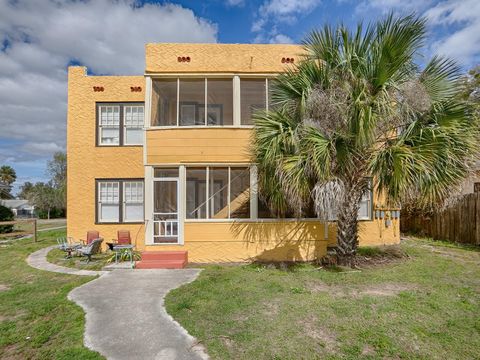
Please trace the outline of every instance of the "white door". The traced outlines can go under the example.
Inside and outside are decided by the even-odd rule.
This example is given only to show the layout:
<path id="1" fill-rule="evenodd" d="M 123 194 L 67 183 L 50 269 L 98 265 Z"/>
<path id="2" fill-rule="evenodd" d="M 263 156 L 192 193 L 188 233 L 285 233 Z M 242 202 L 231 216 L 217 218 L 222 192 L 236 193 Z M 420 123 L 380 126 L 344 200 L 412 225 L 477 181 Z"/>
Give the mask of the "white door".
<path id="1" fill-rule="evenodd" d="M 154 200 L 153 209 L 153 244 L 179 244 L 179 192 L 179 182 L 178 178 L 165 178 L 163 179 L 155 179 L 154 182 L 153 196 Z"/>

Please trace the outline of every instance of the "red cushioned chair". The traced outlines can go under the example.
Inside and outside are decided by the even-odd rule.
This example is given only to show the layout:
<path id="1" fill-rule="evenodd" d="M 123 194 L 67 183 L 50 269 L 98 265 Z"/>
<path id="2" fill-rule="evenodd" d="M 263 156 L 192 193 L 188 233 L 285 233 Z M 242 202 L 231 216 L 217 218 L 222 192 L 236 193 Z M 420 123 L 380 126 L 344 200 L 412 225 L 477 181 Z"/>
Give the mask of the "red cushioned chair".
<path id="1" fill-rule="evenodd" d="M 85 243 L 87 244 L 85 245 L 90 245 L 93 241 L 99 238 L 100 238 L 99 233 L 100 232 L 93 230 L 89 230 L 91 231 L 87 231 L 87 235 L 86 240 L 80 240 Z"/>
<path id="2" fill-rule="evenodd" d="M 117 233 L 117 239 L 116 244 L 121 245 L 130 245 L 131 243 L 130 231 L 128 230 L 118 230 Z"/>

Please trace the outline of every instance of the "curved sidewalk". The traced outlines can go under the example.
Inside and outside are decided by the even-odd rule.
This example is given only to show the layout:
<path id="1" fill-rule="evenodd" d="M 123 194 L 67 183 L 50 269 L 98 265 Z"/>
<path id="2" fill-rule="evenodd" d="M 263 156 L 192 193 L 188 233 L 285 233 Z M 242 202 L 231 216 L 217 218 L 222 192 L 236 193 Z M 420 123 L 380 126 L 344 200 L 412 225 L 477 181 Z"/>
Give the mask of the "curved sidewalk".
<path id="1" fill-rule="evenodd" d="M 107 271 L 81 270 L 73 268 L 66 267 L 54 264 L 47 261 L 47 253 L 58 246 L 54 245 L 49 247 L 43 248 L 30 254 L 26 260 L 29 265 L 37 269 L 54 272 L 74 275 L 85 276 L 95 276 L 102 275 L 107 273 Z"/>
<path id="2" fill-rule="evenodd" d="M 204 348 L 179 324 L 166 312 L 164 305 L 164 297 L 171 290 L 196 279 L 201 270 L 195 269 L 163 270 L 124 270 L 102 271 L 79 270 L 52 264 L 46 260 L 47 253 L 56 247 L 55 245 L 37 251 L 29 255 L 26 263 L 37 269 L 73 275 L 92 276 L 103 275 L 74 289 L 68 294 L 68 298 L 82 307 L 86 314 L 84 345 L 109 359 L 122 360 L 194 360 L 209 359 Z"/>

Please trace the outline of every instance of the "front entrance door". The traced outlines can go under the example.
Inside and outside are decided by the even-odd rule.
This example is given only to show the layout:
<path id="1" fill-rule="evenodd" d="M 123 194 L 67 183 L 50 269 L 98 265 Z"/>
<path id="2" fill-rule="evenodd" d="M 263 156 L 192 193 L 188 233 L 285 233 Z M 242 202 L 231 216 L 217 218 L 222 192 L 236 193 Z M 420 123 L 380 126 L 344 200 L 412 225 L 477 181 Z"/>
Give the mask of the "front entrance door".
<path id="1" fill-rule="evenodd" d="M 179 213 L 178 209 L 179 199 L 179 182 L 178 178 L 164 178 L 154 180 L 153 233 L 153 240 L 154 244 L 177 244 L 179 241 Z"/>

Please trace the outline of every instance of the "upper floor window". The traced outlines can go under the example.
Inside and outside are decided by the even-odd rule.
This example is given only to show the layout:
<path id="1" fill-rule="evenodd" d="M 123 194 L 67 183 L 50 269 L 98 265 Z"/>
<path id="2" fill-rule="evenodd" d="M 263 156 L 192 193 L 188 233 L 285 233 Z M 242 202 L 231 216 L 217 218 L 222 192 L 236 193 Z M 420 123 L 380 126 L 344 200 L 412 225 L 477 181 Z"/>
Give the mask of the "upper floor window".
<path id="1" fill-rule="evenodd" d="M 253 125 L 253 116 L 256 111 L 267 109 L 268 80 L 264 78 L 263 79 L 253 78 L 241 78 L 240 83 L 241 125 Z"/>
<path id="2" fill-rule="evenodd" d="M 97 144 L 101 146 L 114 146 L 137 145 L 143 145 L 144 105 L 139 103 L 115 103 L 109 104 L 97 103 L 97 124 L 98 128 L 97 135 Z"/>
<path id="3" fill-rule="evenodd" d="M 152 120 L 151 122 L 152 126 L 212 126 L 233 125 L 233 79 L 203 79 L 154 79 L 152 85 Z"/>
<path id="4" fill-rule="evenodd" d="M 227 79 L 211 78 L 199 78 L 153 79 L 152 84 L 151 126 L 194 126 L 253 125 L 253 117 L 255 112 L 261 110 L 268 110 L 271 106 L 269 96 L 269 87 L 271 82 L 268 78 L 236 77 Z"/>

